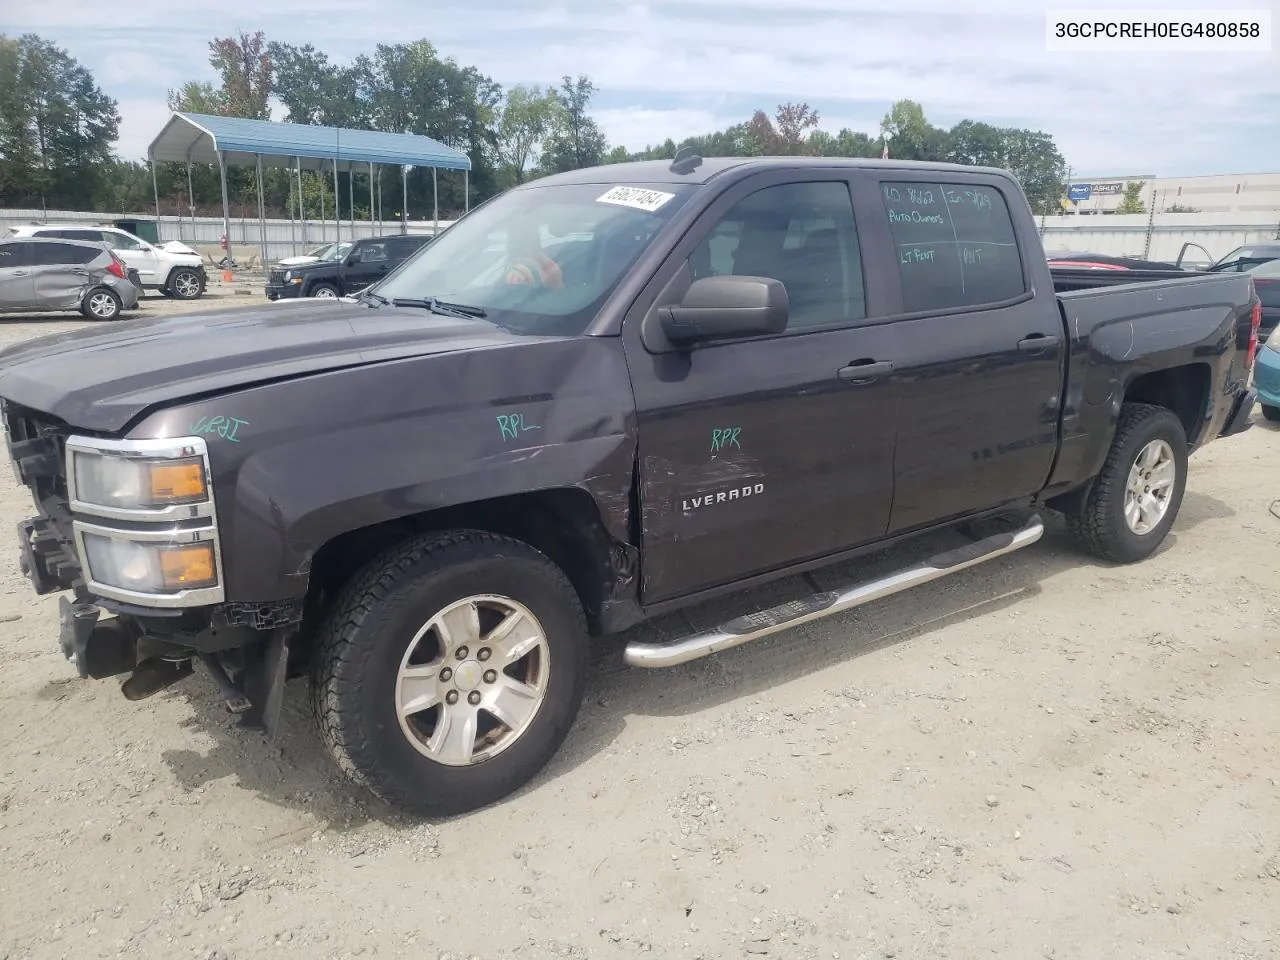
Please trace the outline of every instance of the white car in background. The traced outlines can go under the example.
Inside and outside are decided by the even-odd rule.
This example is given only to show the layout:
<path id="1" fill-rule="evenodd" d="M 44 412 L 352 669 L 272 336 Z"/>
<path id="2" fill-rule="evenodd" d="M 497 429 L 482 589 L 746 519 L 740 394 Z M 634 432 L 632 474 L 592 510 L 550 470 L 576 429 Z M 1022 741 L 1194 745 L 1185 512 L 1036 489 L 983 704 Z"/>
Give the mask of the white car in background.
<path id="1" fill-rule="evenodd" d="M 345 241 L 337 243 L 331 242 L 312 249 L 305 254 L 282 259 L 277 262 L 277 266 L 284 267 L 296 266 L 326 260 L 339 260 L 348 252 L 352 245 L 352 241 Z"/>
<path id="2" fill-rule="evenodd" d="M 143 289 L 157 290 L 175 299 L 190 300 L 200 298 L 206 289 L 207 276 L 200 254 L 188 246 L 176 241 L 153 245 L 126 231 L 114 227 L 72 224 L 39 224 L 11 227 L 8 233 L 9 238 L 38 237 L 101 243 L 111 250 L 131 269 L 137 270 Z"/>

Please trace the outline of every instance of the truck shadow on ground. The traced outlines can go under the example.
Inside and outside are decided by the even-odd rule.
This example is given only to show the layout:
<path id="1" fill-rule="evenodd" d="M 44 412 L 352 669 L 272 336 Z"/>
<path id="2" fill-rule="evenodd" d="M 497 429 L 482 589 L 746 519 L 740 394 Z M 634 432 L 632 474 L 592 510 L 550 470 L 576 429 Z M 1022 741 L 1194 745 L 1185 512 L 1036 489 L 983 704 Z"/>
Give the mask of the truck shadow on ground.
<path id="1" fill-rule="evenodd" d="M 1128 570 L 1091 559 L 1073 545 L 1057 516 L 1047 515 L 1045 538 L 1030 548 L 847 613 L 812 622 L 689 664 L 661 670 L 632 669 L 622 663 L 622 650 L 630 640 L 670 640 L 814 591 L 802 576 L 732 595 L 597 641 L 581 714 L 564 746 L 534 781 L 494 807 L 468 815 L 481 818 L 566 774 L 609 748 L 633 716 L 674 717 L 753 698 L 776 686 L 889 647 L 919 639 L 939 628 L 1008 611 L 1041 593 L 1041 584 L 1072 568 L 1088 567 L 1122 578 Z M 212 683 L 200 673 L 168 695 L 187 699 L 193 714 L 188 723 L 217 741 L 209 751 L 169 751 L 162 757 L 184 790 L 196 790 L 213 781 L 234 776 L 241 788 L 258 794 L 269 802 L 299 809 L 335 830 L 355 828 L 374 819 L 391 828 L 411 828 L 421 823 L 392 810 L 350 783 L 339 773 L 321 744 L 310 715 L 305 682 L 296 680 L 288 685 L 279 741 L 271 745 L 259 732 L 241 729 L 221 706 Z M 830 589 L 879 577 L 967 541 L 947 532 L 814 573 L 819 588 Z M 1235 512 L 1221 501 L 1188 490 L 1176 527 L 1183 536 L 1202 522 L 1232 516 Z M 1178 534 L 1171 534 L 1160 552 L 1178 548 Z"/>

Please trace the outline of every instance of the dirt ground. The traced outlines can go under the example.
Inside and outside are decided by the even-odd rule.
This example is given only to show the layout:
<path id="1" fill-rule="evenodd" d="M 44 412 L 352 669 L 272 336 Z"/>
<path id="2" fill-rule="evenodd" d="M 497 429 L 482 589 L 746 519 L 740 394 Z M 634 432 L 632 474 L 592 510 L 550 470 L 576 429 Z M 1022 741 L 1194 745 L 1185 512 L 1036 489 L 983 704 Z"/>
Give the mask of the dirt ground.
<path id="1" fill-rule="evenodd" d="M 1246 435 L 1212 444 L 1194 458 L 1182 514 L 1164 550 L 1141 566 L 1113 568 L 1077 554 L 1057 525 L 1032 549 L 848 614 L 664 673 L 624 668 L 620 640 L 602 641 L 581 718 L 562 751 L 534 785 L 495 807 L 444 823 L 410 823 L 343 782 L 317 743 L 298 684 L 290 685 L 283 738 L 274 746 L 233 726 L 202 675 L 138 705 L 124 701 L 115 681 L 80 681 L 56 650 L 56 599 L 36 597 L 18 571 L 16 550 L 0 546 L 0 651 L 8 665 L 0 711 L 0 958 L 345 958 L 349 957 L 462 958 L 928 958 L 1256 958 L 1280 956 L 1280 523 L 1279 429 L 1259 420 Z M 691 612 L 696 625 L 776 601 L 797 585 L 783 584 Z M 820 575 L 824 585 L 901 566 L 915 551 L 906 549 Z M 32 508 L 7 471 L 0 471 L 0 528 L 8 530 Z M 81 325 L 73 319 L 0 322 L 4 343 Z M 669 619 L 644 630 L 672 634 L 683 627 Z M 148 299 L 145 312 L 174 307 Z"/>

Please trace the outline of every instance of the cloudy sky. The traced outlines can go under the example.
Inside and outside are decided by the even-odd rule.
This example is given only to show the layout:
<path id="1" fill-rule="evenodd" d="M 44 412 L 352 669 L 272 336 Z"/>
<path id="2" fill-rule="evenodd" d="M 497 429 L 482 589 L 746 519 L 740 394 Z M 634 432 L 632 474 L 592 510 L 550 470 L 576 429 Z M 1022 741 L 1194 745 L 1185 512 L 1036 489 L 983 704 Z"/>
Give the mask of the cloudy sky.
<path id="1" fill-rule="evenodd" d="M 964 118 L 1049 131 L 1077 174 L 1182 174 L 1280 171 L 1280 46 L 1269 53 L 1058 53 L 1045 50 L 1045 11 L 1073 8 L 1068 0 L 979 0 L 971 5 L 954 0 L 530 0 L 286 0 L 169 4 L 130 0 L 24 3 L 2 0 L 5 33 L 35 32 L 61 45 L 93 71 L 104 90 L 118 100 L 123 120 L 119 153 L 140 158 L 166 116 L 165 91 L 187 80 L 216 79 L 207 62 L 207 42 L 214 36 L 261 29 L 272 39 L 314 44 L 338 61 L 372 49 L 376 43 L 428 38 L 442 54 L 476 66 L 504 85 L 555 82 L 564 73 L 587 73 L 599 88 L 594 112 L 612 143 L 633 148 L 723 127 L 787 100 L 806 101 L 819 111 L 823 129 L 848 127 L 874 134 L 890 102 L 905 97 L 921 102 L 931 122 L 948 126 Z M 1219 9 L 1206 3 L 1086 0 L 1075 9 Z M 1231 0 L 1231 8 L 1269 10 L 1278 26 L 1277 0 Z"/>

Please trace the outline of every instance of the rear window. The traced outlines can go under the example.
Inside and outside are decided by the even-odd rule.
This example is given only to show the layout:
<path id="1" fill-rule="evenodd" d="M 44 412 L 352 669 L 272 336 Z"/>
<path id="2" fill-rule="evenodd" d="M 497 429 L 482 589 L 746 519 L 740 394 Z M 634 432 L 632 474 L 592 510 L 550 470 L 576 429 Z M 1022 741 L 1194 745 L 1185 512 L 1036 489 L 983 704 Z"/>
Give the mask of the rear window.
<path id="1" fill-rule="evenodd" d="M 907 312 L 941 311 L 1004 302 L 1025 293 L 1026 285 L 1010 212 L 1001 191 L 986 185 L 916 181 L 880 183 L 902 285 L 904 308 Z"/>

